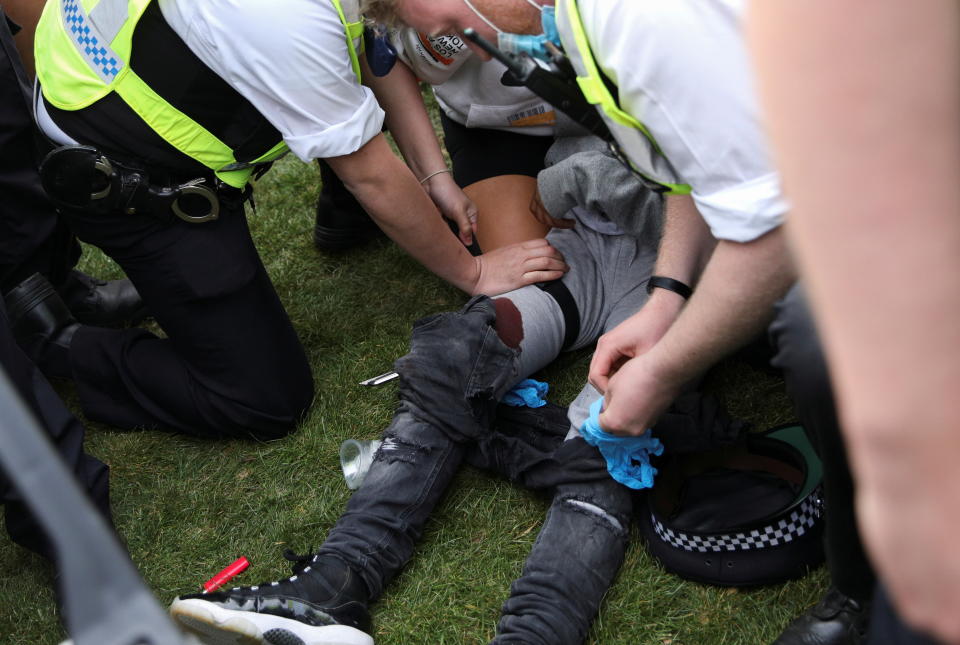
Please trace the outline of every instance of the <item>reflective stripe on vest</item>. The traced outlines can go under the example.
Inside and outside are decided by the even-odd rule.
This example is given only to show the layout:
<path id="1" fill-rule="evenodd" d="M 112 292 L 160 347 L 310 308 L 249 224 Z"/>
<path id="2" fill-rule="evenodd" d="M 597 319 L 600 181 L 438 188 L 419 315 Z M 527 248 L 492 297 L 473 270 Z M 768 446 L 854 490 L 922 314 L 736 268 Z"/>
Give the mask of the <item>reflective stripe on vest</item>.
<path id="1" fill-rule="evenodd" d="M 275 160 L 289 151 L 282 139 L 262 156 L 250 161 L 238 161 L 232 149 L 209 131 L 154 92 L 130 67 L 133 34 L 137 23 L 152 0 L 48 0 L 36 30 L 35 49 L 38 79 L 45 99 L 58 109 L 72 111 L 83 109 L 114 92 L 154 131 L 174 148 L 208 168 L 225 184 L 243 189 L 257 165 Z M 331 0 L 343 24 L 352 66 L 359 81 L 360 75 L 358 52 L 362 47 L 363 25 L 355 2 L 351 3 L 351 15 L 346 16 L 340 0 Z"/>
<path id="2" fill-rule="evenodd" d="M 348 2 L 347 11 L 339 0 L 331 0 L 337 11 L 341 22 L 344 26 L 346 36 L 348 43 L 348 53 L 350 57 L 352 68 L 357 79 L 361 79 L 361 73 L 359 61 L 359 54 L 363 52 L 364 44 L 363 38 L 364 28 L 364 23 L 360 15 L 358 2 Z"/>
<path id="3" fill-rule="evenodd" d="M 692 187 L 683 183 L 652 135 L 642 122 L 621 108 L 609 90 L 595 61 L 575 0 L 558 0 L 556 7 L 557 25 L 565 51 L 577 73 L 577 82 L 587 101 L 597 107 L 605 122 L 637 172 L 647 179 L 666 188 L 666 194 L 689 194 Z"/>

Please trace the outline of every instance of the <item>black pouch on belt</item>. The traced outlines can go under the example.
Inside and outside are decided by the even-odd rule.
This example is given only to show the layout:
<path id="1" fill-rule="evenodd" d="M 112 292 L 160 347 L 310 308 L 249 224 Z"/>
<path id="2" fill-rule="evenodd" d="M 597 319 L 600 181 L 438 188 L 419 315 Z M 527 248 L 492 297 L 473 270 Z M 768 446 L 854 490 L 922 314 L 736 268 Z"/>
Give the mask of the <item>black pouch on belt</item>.
<path id="1" fill-rule="evenodd" d="M 134 167 L 109 159 L 94 147 L 80 145 L 70 145 L 57 148 L 49 153 L 40 165 L 41 182 L 48 195 L 60 206 L 106 214 L 117 210 L 130 214 L 140 211 L 168 220 L 174 215 L 189 223 L 200 223 L 218 218 L 220 203 L 218 191 L 205 185 L 206 178 L 195 179 L 176 186 L 156 186 L 151 184 L 146 170 Z"/>

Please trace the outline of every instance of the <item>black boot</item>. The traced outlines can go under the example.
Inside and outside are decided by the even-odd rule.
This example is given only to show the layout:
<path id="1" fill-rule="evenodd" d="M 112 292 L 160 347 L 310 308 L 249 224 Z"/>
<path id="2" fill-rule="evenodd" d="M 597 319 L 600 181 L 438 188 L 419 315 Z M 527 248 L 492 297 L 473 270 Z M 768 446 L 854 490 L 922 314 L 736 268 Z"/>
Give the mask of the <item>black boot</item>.
<path id="1" fill-rule="evenodd" d="M 373 645 L 371 622 L 367 609 L 367 592 L 361 580 L 342 560 L 333 556 L 294 556 L 288 553 L 284 556 L 296 562 L 293 576 L 283 580 L 207 594 L 192 594 L 176 598 L 170 608 L 171 615 L 182 626 L 204 638 L 204 642 L 293 644 L 312 643 L 336 643 L 346 645 Z"/>
<path id="2" fill-rule="evenodd" d="M 106 281 L 98 279 L 76 270 L 71 270 L 66 279 L 57 289 L 64 302 L 80 323 L 97 326 L 112 327 L 138 323 L 146 316 L 145 305 L 135 287 L 129 279 Z"/>
<path id="3" fill-rule="evenodd" d="M 375 238 L 384 236 L 381 231 L 352 194 L 324 160 L 317 160 L 321 172 L 322 188 L 318 197 L 314 233 L 314 245 L 318 250 L 327 252 L 344 250 L 355 247 Z"/>
<path id="4" fill-rule="evenodd" d="M 70 379 L 72 375 L 69 357 L 70 343 L 79 325 L 66 305 L 46 278 L 39 274 L 34 274 L 15 287 L 5 296 L 5 300 L 14 336 L 21 348 L 45 375 Z"/>
<path id="5" fill-rule="evenodd" d="M 866 633 L 870 615 L 869 602 L 856 600 L 831 587 L 816 605 L 790 623 L 774 643 L 776 645 L 865 645 L 867 641 Z"/>

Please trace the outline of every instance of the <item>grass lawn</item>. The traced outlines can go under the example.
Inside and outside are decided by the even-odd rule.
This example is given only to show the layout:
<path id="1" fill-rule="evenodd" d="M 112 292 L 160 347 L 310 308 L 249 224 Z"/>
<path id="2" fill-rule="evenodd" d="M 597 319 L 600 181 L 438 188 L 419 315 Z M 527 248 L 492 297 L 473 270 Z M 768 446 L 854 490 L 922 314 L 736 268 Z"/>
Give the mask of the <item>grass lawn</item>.
<path id="1" fill-rule="evenodd" d="M 302 553 L 320 544 L 350 496 L 339 470 L 337 451 L 343 438 L 376 438 L 390 420 L 395 401 L 395 385 L 362 389 L 356 382 L 385 371 L 406 349 L 411 322 L 422 315 L 458 308 L 466 297 L 420 268 L 391 243 L 383 242 L 340 256 L 320 254 L 311 247 L 313 206 L 319 179 L 317 168 L 287 157 L 258 185 L 258 213 L 248 215 L 259 250 L 313 364 L 318 399 L 298 433 L 279 442 L 205 441 L 158 432 L 122 432 L 88 422 L 88 450 L 112 466 L 112 498 L 116 525 L 143 577 L 164 606 L 177 594 L 198 590 L 201 582 L 241 554 L 253 564 L 236 582 L 247 585 L 290 575 L 281 553 L 287 547 Z M 377 643 L 484 643 L 493 636 L 500 607 L 539 530 L 549 500 L 465 467 L 429 524 L 414 559 L 372 609 Z M 771 642 L 788 620 L 816 601 L 826 583 L 823 570 L 787 585 L 743 591 L 690 584 L 664 572 L 645 552 L 639 538 L 632 543 L 625 564 L 596 621 L 588 642 L 627 645 L 761 644 Z M 51 592 L 52 570 L 40 559 L 10 543 L 5 534 L 0 537 L 0 645 L 55 645 L 63 638 Z M 711 374 L 708 382 L 735 414 L 765 428 L 794 418 L 779 381 L 732 360 Z M 552 384 L 551 399 L 562 404 L 573 398 L 587 374 L 588 354 L 565 355 L 541 377 Z M 118 270 L 89 248 L 82 266 L 96 275 L 118 275 Z M 70 406 L 77 408 L 72 386 L 57 385 Z"/>

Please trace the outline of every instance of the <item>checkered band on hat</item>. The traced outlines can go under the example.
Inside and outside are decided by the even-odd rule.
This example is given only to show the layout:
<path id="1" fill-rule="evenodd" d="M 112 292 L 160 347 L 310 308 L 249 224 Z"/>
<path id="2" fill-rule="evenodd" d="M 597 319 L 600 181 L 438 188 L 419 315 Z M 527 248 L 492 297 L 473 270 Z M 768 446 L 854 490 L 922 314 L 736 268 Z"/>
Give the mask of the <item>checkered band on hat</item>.
<path id="1" fill-rule="evenodd" d="M 745 532 L 703 535 L 684 532 L 668 528 L 652 514 L 651 521 L 658 536 L 672 546 L 690 552 L 727 552 L 755 550 L 778 546 L 798 539 L 813 527 L 822 515 L 819 488 L 802 502 L 798 508 L 792 511 L 789 516 L 773 524 Z"/>
<path id="2" fill-rule="evenodd" d="M 120 59 L 109 47 L 109 40 L 97 30 L 96 26 L 92 24 L 79 0 L 62 0 L 61 4 L 64 23 L 78 52 L 94 72 L 106 83 L 111 83 L 120 72 L 123 67 L 123 63 Z"/>

